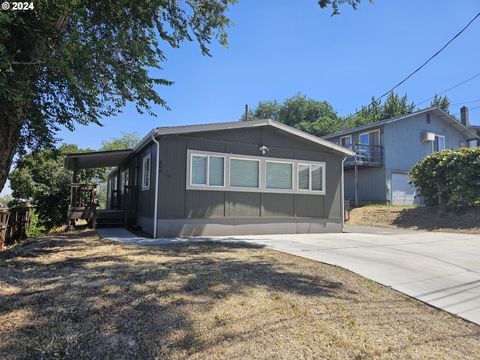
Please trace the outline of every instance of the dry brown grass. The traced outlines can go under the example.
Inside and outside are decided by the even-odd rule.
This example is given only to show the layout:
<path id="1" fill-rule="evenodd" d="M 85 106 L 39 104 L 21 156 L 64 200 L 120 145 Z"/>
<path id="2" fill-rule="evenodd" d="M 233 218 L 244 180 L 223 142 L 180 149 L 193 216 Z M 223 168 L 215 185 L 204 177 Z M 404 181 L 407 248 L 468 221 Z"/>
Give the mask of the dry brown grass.
<path id="1" fill-rule="evenodd" d="M 343 269 L 261 248 L 254 248 L 231 244 L 210 243 L 157 247 L 141 247 L 125 245 L 99 240 L 92 232 L 75 232 L 27 242 L 0 254 L 0 355 L 6 359 L 68 358 L 73 359 L 126 359 L 137 358 L 160 359 L 281 358 L 290 359 L 313 358 L 327 359 L 400 358 L 429 359 L 449 358 L 456 359 L 478 358 L 480 351 L 480 327 L 411 299 Z"/>
<path id="2" fill-rule="evenodd" d="M 403 206 L 386 206 L 374 205 L 351 209 L 348 225 L 384 227 L 391 228 L 402 228 L 416 230 L 421 230 L 450 232 L 473 233 L 480 234 L 480 209 L 470 209 L 461 211 L 449 212 L 443 212 L 433 208 Z"/>

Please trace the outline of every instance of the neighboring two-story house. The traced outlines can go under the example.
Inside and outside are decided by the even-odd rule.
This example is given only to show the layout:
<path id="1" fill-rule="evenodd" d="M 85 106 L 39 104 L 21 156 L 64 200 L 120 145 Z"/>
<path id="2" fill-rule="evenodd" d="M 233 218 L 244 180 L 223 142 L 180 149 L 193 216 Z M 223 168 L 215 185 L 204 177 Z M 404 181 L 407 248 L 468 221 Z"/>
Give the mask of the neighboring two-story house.
<path id="1" fill-rule="evenodd" d="M 352 150 L 356 155 L 345 160 L 344 164 L 345 174 L 344 178 L 345 198 L 355 204 L 370 203 L 411 204 L 418 203 L 422 200 L 417 196 L 415 188 L 409 184 L 409 171 L 413 165 L 430 153 L 448 148 L 468 147 L 472 140 L 478 139 L 478 135 L 468 126 L 468 118 L 462 118 L 462 122 L 458 122 L 455 118 L 439 108 L 429 108 L 407 114 L 387 119 L 346 131 L 324 137 L 327 140 Z M 469 113 L 462 109 L 462 116 Z"/>

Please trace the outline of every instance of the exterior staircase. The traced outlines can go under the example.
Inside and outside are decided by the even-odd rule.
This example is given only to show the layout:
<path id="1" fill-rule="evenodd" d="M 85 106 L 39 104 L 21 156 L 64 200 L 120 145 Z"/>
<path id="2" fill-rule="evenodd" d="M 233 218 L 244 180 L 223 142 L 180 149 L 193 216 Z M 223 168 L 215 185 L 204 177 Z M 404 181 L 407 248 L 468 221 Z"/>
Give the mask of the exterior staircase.
<path id="1" fill-rule="evenodd" d="M 97 210 L 96 215 L 95 223 L 95 227 L 99 228 L 104 227 L 121 227 L 125 226 L 125 214 L 123 210 Z"/>

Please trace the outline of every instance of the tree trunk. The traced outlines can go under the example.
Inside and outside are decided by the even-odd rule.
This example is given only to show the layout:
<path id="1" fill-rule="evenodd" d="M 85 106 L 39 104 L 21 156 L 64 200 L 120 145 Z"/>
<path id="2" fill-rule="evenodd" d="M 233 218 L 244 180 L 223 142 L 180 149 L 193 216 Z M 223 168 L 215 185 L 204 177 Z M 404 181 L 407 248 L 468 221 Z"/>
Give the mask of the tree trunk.
<path id="1" fill-rule="evenodd" d="M 3 189 L 6 181 L 13 161 L 13 158 L 16 152 L 19 140 L 22 121 L 20 119 L 21 115 L 14 111 L 10 115 L 5 114 L 0 117 L 0 193 Z"/>

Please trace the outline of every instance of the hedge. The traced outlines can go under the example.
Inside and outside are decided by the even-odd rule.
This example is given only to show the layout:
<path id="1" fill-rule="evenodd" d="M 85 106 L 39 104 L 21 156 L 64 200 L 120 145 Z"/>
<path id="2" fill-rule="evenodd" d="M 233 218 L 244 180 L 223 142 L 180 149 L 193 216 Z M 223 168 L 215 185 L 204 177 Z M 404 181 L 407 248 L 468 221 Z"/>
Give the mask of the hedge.
<path id="1" fill-rule="evenodd" d="M 420 194 L 424 198 L 426 206 L 438 206 L 446 208 L 454 208 L 480 205 L 480 148 L 461 148 L 457 149 L 451 149 L 432 153 L 421 160 L 411 169 L 410 174 L 411 183 L 416 187 Z"/>

